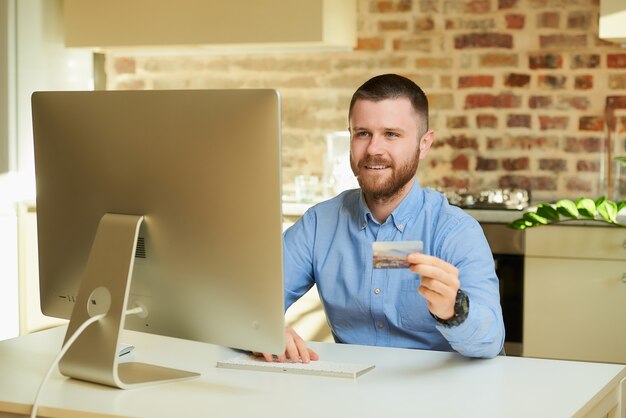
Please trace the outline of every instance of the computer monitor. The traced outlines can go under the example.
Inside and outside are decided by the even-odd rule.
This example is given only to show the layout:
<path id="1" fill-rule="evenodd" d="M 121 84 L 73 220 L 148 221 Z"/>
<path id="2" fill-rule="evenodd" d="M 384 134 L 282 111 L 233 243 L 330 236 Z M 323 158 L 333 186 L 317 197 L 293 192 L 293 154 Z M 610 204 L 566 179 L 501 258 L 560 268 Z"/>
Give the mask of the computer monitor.
<path id="1" fill-rule="evenodd" d="M 281 353 L 285 347 L 282 248 L 280 102 L 277 90 L 232 90 L 37 92 L 32 95 L 37 203 L 37 214 L 41 307 L 45 315 L 70 319 L 66 338 L 86 320 L 99 313 L 107 313 L 103 319 L 87 328 L 59 364 L 63 375 L 124 388 L 154 380 L 156 374 L 167 380 L 189 377 L 150 366 L 117 364 L 117 346 L 122 328 L 261 352 Z M 139 315 L 125 315 L 126 310 L 138 306 L 144 309 Z"/>

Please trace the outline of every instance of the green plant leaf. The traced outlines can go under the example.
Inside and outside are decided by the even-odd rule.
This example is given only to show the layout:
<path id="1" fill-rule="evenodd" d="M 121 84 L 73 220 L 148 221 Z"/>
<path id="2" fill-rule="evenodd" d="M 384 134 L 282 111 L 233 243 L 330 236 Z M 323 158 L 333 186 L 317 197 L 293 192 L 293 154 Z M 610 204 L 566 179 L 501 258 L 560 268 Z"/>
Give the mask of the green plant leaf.
<path id="1" fill-rule="evenodd" d="M 580 215 L 589 218 L 595 218 L 596 211 L 596 207 L 595 203 L 592 199 L 588 198 L 581 198 L 576 201 L 576 206 Z"/>
<path id="2" fill-rule="evenodd" d="M 515 229 L 522 230 L 526 229 L 529 225 L 527 225 L 527 222 L 523 219 L 521 218 L 514 221 L 509 224 L 510 227 Z"/>
<path id="3" fill-rule="evenodd" d="M 617 209 L 617 205 L 615 202 L 608 200 L 604 200 L 598 207 L 598 212 L 602 217 L 605 220 L 610 223 L 615 223 L 618 210 Z"/>
<path id="4" fill-rule="evenodd" d="M 626 157 L 620 156 L 616 157 L 614 157 L 614 160 L 620 162 L 622 166 L 626 166 Z"/>
<path id="5" fill-rule="evenodd" d="M 548 204 L 539 204 L 536 211 L 537 214 L 542 217 L 552 221 L 558 221 L 559 219 L 559 214 L 558 212 L 552 205 Z M 594 208 L 595 210 L 595 205 Z"/>
<path id="6" fill-rule="evenodd" d="M 619 213 L 625 206 L 626 208 L 626 201 L 621 201 L 617 203 L 617 209 Z"/>
<path id="7" fill-rule="evenodd" d="M 575 203 L 573 201 L 566 199 L 561 199 L 556 204 L 556 208 L 559 213 L 567 217 L 577 219 L 579 215 L 579 213 Z"/>
<path id="8" fill-rule="evenodd" d="M 538 224 L 544 225 L 548 224 L 548 220 L 534 212 L 528 212 L 523 215 L 523 219 L 529 222 L 533 225 L 531 226 L 540 225 Z"/>
<path id="9" fill-rule="evenodd" d="M 597 199 L 596 199 L 594 203 L 595 203 L 596 208 L 597 208 L 607 199 L 606 196 L 602 196 Z"/>

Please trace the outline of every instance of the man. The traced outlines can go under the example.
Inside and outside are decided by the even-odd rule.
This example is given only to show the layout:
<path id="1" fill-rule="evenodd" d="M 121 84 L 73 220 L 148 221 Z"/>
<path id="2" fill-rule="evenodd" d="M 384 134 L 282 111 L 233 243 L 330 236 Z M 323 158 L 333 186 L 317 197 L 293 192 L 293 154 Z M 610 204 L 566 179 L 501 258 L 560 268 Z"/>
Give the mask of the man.
<path id="1" fill-rule="evenodd" d="M 490 249 L 479 224 L 460 209 L 449 205 L 444 196 L 430 189 L 422 189 L 415 178 L 418 163 L 426 156 L 434 140 L 434 132 L 428 128 L 428 103 L 424 92 L 409 79 L 392 74 L 373 77 L 356 90 L 350 103 L 349 126 L 351 137 L 350 164 L 361 188 L 347 191 L 310 209 L 284 234 L 285 308 L 291 305 L 316 283 L 334 338 L 337 342 L 449 351 L 453 350 L 470 357 L 493 357 L 501 352 L 504 340 L 504 328 L 499 300 L 499 288 Z M 423 241 L 423 253 L 412 253 L 407 258 L 409 269 L 374 269 L 372 243 L 376 241 Z M 287 328 L 287 350 L 276 358 L 280 361 L 307 361 L 319 359 L 292 328 Z M 269 362 L 272 355 L 263 354 Z"/>

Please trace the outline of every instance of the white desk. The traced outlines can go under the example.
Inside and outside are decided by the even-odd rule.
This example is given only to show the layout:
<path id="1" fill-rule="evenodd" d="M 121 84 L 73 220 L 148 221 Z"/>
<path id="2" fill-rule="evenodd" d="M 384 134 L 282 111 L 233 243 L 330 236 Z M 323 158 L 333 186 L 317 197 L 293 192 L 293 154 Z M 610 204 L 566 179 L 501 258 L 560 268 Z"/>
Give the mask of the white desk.
<path id="1" fill-rule="evenodd" d="M 232 357 L 233 351 L 222 347 L 131 332 L 127 332 L 125 341 L 136 345 L 135 360 L 201 372 L 203 376 L 194 380 L 125 391 L 68 379 L 55 372 L 47 384 L 41 400 L 40 417 L 101 417 L 105 416 L 162 417 L 273 417 L 288 416 L 324 418 L 339 417 L 521 417 L 626 416 L 624 403 L 618 406 L 620 396 L 626 398 L 625 378 L 626 366 L 510 357 L 500 357 L 489 360 L 469 359 L 450 353 L 317 343 L 311 344 L 324 359 L 336 361 L 375 362 L 376 368 L 355 380 L 349 379 L 221 369 L 214 368 L 216 359 Z M 13 417 L 28 413 L 40 380 L 60 346 L 65 327 L 0 342 L 0 412 L 0 417 Z"/>

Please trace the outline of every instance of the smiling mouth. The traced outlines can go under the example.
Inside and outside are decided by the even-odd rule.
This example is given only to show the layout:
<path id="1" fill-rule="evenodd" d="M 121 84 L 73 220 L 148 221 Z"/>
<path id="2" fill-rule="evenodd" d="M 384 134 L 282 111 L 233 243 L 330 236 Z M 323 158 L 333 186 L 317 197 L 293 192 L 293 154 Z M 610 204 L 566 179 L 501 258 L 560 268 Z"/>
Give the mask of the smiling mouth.
<path id="1" fill-rule="evenodd" d="M 365 167 L 366 169 L 377 170 L 382 170 L 388 168 L 388 166 L 380 165 L 366 165 Z"/>

